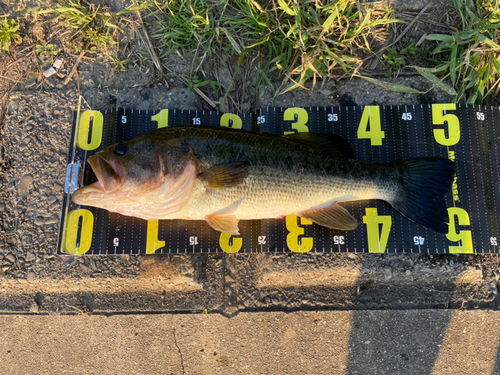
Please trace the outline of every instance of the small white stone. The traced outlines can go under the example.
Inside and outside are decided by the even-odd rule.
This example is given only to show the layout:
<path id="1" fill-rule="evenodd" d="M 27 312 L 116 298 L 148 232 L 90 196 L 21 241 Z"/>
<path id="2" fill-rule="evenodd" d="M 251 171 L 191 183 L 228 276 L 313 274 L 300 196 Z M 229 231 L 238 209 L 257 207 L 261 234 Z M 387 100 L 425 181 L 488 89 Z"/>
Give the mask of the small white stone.
<path id="1" fill-rule="evenodd" d="M 49 77 L 55 74 L 56 72 L 56 70 L 52 67 L 49 68 L 43 72 L 44 76 L 48 78 Z"/>
<path id="2" fill-rule="evenodd" d="M 53 66 L 54 69 L 58 69 L 62 66 L 64 59 L 59 59 L 59 58 L 54 61 Z"/>

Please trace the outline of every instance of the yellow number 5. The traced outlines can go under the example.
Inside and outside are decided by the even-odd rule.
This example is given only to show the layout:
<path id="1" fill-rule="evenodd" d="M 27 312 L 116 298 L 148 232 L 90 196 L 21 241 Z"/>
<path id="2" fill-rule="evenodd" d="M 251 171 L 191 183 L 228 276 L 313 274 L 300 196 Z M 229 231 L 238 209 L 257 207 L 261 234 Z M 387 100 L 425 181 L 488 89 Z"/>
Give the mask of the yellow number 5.
<path id="1" fill-rule="evenodd" d="M 470 219 L 468 213 L 464 209 L 457 207 L 448 207 L 449 221 L 449 231 L 446 236 L 450 241 L 455 242 L 459 242 L 459 246 L 449 246 L 450 253 L 474 253 L 471 231 L 469 230 L 461 230 L 457 232 L 455 221 L 455 217 L 457 217 L 459 225 L 470 225 Z"/>
<path id="2" fill-rule="evenodd" d="M 444 114 L 444 111 L 456 109 L 456 104 L 448 104 L 438 104 L 432 105 L 432 120 L 434 125 L 444 125 L 447 121 L 448 134 L 447 138 L 444 129 L 434 129 L 433 132 L 435 140 L 440 144 L 446 146 L 452 146 L 458 143 L 460 139 L 460 125 L 459 120 L 457 116 L 453 114 Z"/>

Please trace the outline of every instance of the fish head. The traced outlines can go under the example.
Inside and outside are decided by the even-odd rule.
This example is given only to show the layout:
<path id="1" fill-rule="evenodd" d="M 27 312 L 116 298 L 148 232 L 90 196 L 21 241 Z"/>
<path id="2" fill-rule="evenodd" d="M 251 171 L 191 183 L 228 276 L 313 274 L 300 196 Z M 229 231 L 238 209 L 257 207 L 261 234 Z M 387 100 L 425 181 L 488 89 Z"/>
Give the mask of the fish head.
<path id="1" fill-rule="evenodd" d="M 151 203 L 158 199 L 163 199 L 180 188 L 189 188 L 189 184 L 179 184 L 179 180 L 186 180 L 184 174 L 189 173 L 192 180 L 196 175 L 193 151 L 178 138 L 160 137 L 146 134 L 128 141 L 119 143 L 108 147 L 91 156 L 87 160 L 96 176 L 97 181 L 87 186 L 82 187 L 74 192 L 72 199 L 74 203 L 84 205 L 103 208 L 113 212 L 126 213 L 129 208 Z M 193 166 L 186 168 L 188 164 Z"/>

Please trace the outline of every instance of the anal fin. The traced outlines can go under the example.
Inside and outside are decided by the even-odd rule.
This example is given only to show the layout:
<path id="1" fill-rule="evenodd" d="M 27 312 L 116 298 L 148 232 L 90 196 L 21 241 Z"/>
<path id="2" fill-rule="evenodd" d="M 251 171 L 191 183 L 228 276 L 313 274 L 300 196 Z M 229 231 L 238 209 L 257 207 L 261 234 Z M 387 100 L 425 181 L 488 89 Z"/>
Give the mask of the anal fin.
<path id="1" fill-rule="evenodd" d="M 357 229 L 358 223 L 354 217 L 343 207 L 336 202 L 333 203 L 333 204 L 327 207 L 307 210 L 298 214 L 298 216 L 303 217 L 319 225 L 334 229 L 343 230 L 352 230 Z"/>

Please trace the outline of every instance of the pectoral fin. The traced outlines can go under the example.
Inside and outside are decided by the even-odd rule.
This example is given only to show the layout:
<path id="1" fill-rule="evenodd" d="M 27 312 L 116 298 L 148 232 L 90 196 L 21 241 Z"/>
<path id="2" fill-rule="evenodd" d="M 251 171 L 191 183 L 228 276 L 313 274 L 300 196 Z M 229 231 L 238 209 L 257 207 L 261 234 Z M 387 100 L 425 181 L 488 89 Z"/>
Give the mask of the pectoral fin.
<path id="1" fill-rule="evenodd" d="M 313 209 L 301 212 L 297 216 L 303 217 L 319 225 L 334 229 L 345 230 L 353 230 L 357 228 L 358 224 L 355 218 L 344 208 L 335 202 L 331 205 L 324 208 Z"/>
<path id="2" fill-rule="evenodd" d="M 249 163 L 245 162 L 231 162 L 217 165 L 201 173 L 198 177 L 203 180 L 208 181 L 208 188 L 212 188 L 217 189 L 233 187 L 238 185 L 244 181 L 248 177 L 249 171 Z"/>

